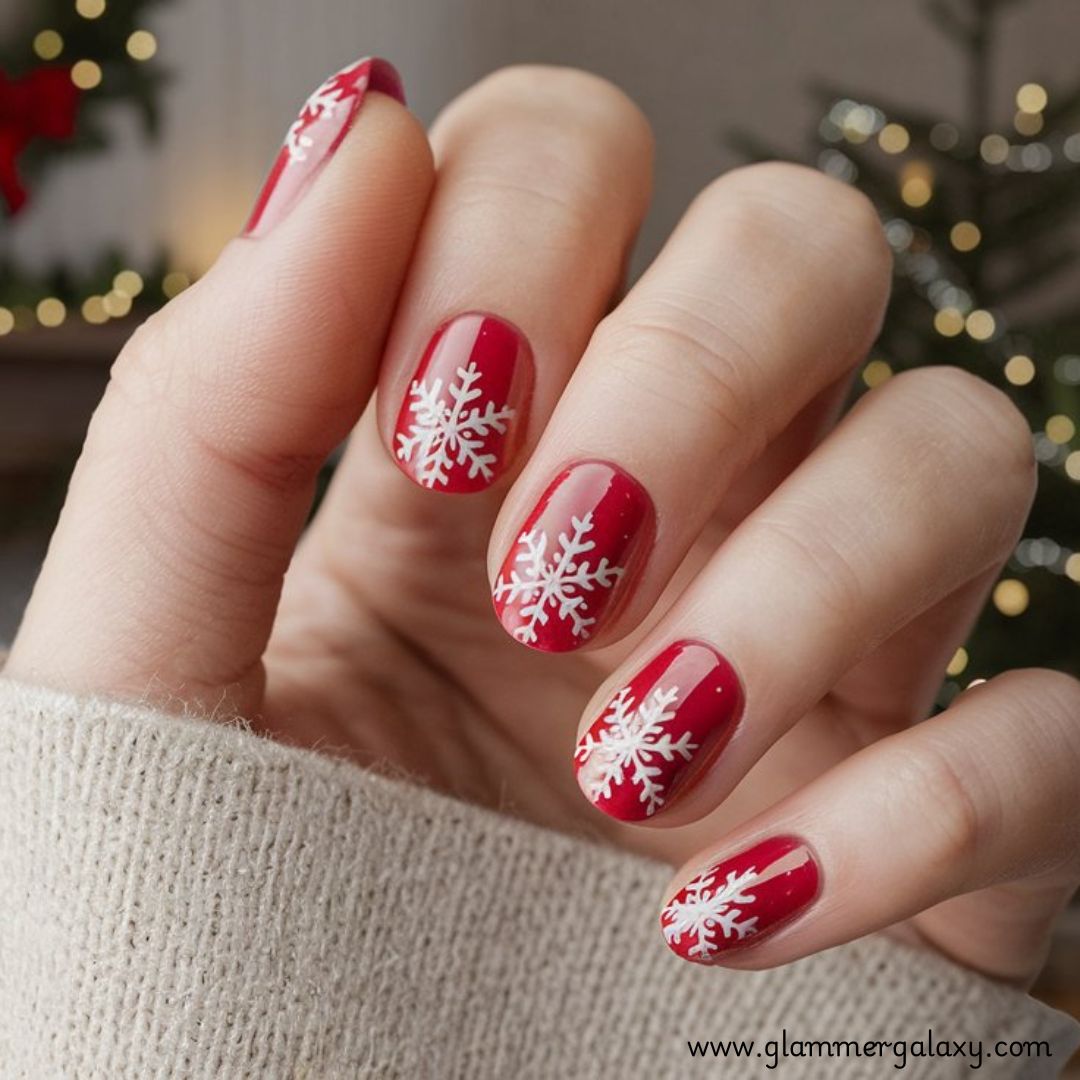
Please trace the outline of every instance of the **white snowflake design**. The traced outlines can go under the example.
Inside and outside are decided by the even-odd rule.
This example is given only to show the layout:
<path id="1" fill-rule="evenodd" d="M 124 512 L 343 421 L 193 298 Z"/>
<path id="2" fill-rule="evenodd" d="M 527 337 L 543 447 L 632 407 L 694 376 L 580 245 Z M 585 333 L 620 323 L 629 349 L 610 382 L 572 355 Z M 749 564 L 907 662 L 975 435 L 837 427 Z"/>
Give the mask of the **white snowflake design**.
<path id="1" fill-rule="evenodd" d="M 612 797 L 612 787 L 626 781 L 640 789 L 639 801 L 645 804 L 646 816 L 652 816 L 664 802 L 665 783 L 657 779 L 664 771 L 660 762 L 671 762 L 680 757 L 688 763 L 699 745 L 691 742 L 691 732 L 686 731 L 676 741 L 664 727 L 676 714 L 675 706 L 680 688 L 674 686 L 667 690 L 657 687 L 636 708 L 630 686 L 620 690 L 601 718 L 602 725 L 590 730 L 578 744 L 576 755 L 581 764 L 589 798 L 594 802 Z"/>
<path id="2" fill-rule="evenodd" d="M 300 111 L 298 118 L 289 128 L 284 142 L 289 156 L 289 164 L 306 161 L 313 141 L 306 133 L 307 129 L 320 120 L 332 117 L 343 103 L 363 92 L 368 80 L 368 60 L 362 60 L 327 78 L 309 97 Z"/>
<path id="3" fill-rule="evenodd" d="M 720 951 L 723 940 L 742 940 L 756 933 L 757 916 L 744 918 L 744 908 L 755 902 L 754 894 L 744 891 L 757 880 L 758 874 L 754 866 L 739 874 L 731 870 L 720 883 L 718 870 L 708 871 L 695 879 L 664 909 L 663 930 L 667 942 L 678 944 L 686 934 L 694 939 L 694 945 L 686 952 L 689 957 L 706 958 Z"/>
<path id="4" fill-rule="evenodd" d="M 411 384 L 409 410 L 415 418 L 409 426 L 409 434 L 397 433 L 397 457 L 403 461 L 413 463 L 418 481 L 428 488 L 448 484 L 452 468 L 467 467 L 469 480 L 481 475 L 488 482 L 494 477 L 492 466 L 498 455 L 484 452 L 493 433 L 504 433 L 517 411 L 506 405 L 498 406 L 490 400 L 483 407 L 469 406 L 484 394 L 475 384 L 482 376 L 474 361 L 466 367 L 457 367 L 455 379 L 448 385 L 444 396 L 442 379 L 435 379 L 429 386 L 426 380 L 415 381 Z"/>
<path id="5" fill-rule="evenodd" d="M 514 559 L 523 569 L 512 569 L 507 580 L 501 573 L 494 588 L 494 597 L 506 605 L 516 605 L 525 622 L 513 631 L 514 638 L 526 644 L 536 643 L 539 627 L 548 624 L 550 607 L 559 620 L 569 623 L 573 636 L 585 639 L 589 637 L 589 628 L 597 620 L 586 615 L 589 593 L 596 589 L 610 589 L 625 572 L 625 568 L 612 565 L 605 556 L 595 566 L 579 558 L 595 548 L 595 541 L 585 539 L 594 527 L 592 511 L 581 518 L 571 517 L 571 533 L 561 532 L 558 537 L 559 550 L 549 558 L 547 552 L 549 537 L 541 527 L 521 534 L 518 542 L 520 550 Z"/>

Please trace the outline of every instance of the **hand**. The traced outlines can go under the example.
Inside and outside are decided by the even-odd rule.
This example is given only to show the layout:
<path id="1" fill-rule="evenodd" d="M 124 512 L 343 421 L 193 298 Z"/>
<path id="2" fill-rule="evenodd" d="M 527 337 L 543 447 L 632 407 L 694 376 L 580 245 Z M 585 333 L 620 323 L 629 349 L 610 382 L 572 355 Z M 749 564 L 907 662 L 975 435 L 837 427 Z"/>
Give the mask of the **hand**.
<path id="1" fill-rule="evenodd" d="M 1015 672 L 964 696 L 944 714 L 924 721 L 948 658 L 962 640 L 1024 521 L 1035 481 L 1029 430 L 1003 394 L 960 371 L 930 367 L 889 380 L 834 424 L 852 372 L 874 338 L 887 297 L 890 263 L 875 213 L 861 195 L 812 171 L 779 164 L 736 170 L 701 192 L 643 279 L 610 311 L 649 194 L 652 141 L 643 115 L 615 88 L 587 74 L 548 68 L 513 68 L 482 81 L 445 110 L 428 140 L 402 105 L 393 71 L 380 61 L 347 69 L 308 101 L 246 229 L 200 282 L 145 324 L 125 348 L 92 424 L 51 549 L 7 665 L 9 677 L 245 717 L 274 737 L 371 763 L 389 762 L 459 796 L 690 866 L 678 873 L 662 920 L 670 945 L 686 957 L 750 967 L 775 965 L 881 928 L 922 939 L 985 973 L 1023 982 L 1039 968 L 1050 922 L 1078 879 L 1080 741 L 1078 685 L 1053 672 Z M 328 494 L 299 544 L 322 462 L 352 433 Z"/>

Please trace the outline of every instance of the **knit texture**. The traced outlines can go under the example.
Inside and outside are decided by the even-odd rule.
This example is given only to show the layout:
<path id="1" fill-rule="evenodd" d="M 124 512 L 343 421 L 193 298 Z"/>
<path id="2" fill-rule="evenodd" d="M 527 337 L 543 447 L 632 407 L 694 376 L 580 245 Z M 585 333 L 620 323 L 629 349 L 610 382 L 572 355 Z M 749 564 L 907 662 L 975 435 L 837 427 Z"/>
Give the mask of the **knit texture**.
<path id="1" fill-rule="evenodd" d="M 101 701 L 81 700 L 0 680 L 0 1074 L 4 1078 L 353 1078 L 510 1078 L 767 1076 L 763 1062 L 690 1059 L 687 1039 L 813 1039 L 925 1039 L 928 1027 L 940 1038 L 1047 1039 L 1054 1059 L 988 1060 L 976 1076 L 1054 1076 L 1077 1041 L 1076 1023 L 1026 997 L 919 950 L 874 937 L 771 972 L 744 973 L 694 967 L 669 954 L 657 931 L 656 902 L 670 871 L 661 865 L 548 831 L 311 753 L 283 747 L 242 730 Z M 788 1059 L 775 1073 L 785 1077 L 970 1077 L 964 1060 L 914 1059 L 900 1075 L 886 1059 Z"/>

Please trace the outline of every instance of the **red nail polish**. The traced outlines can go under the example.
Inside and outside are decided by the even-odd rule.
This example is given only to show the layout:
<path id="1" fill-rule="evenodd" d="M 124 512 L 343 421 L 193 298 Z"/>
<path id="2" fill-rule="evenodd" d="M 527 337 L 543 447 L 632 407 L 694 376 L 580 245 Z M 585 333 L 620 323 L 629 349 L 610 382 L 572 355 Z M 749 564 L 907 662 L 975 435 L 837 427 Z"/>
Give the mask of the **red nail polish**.
<path id="1" fill-rule="evenodd" d="M 505 471 L 519 446 L 532 387 L 533 363 L 527 340 L 513 325 L 483 313 L 466 313 L 446 323 L 436 331 L 423 354 L 398 417 L 395 429 L 395 457 L 403 471 L 419 485 L 446 492 L 467 493 L 486 489 Z"/>
<path id="2" fill-rule="evenodd" d="M 289 213 L 344 139 L 354 121 L 368 90 L 382 92 L 405 104 L 401 78 L 389 62 L 376 58 L 363 58 L 327 79 L 307 100 L 289 130 L 244 230 L 244 236 L 261 237 Z"/>
<path id="3" fill-rule="evenodd" d="M 820 868 L 806 844 L 792 836 L 768 839 L 739 854 L 718 863 L 693 879 L 674 896 L 661 913 L 661 929 L 670 948 L 685 960 L 711 964 L 733 950 L 752 944 L 785 926 L 806 909 L 819 894 Z"/>
<path id="4" fill-rule="evenodd" d="M 626 594 L 640 570 L 652 542 L 656 519 L 652 503 L 644 488 L 626 472 L 607 462 L 585 461 L 566 468 L 548 487 L 519 532 L 517 541 L 506 557 L 492 593 L 496 611 L 505 629 L 522 643 L 542 651 L 559 652 L 576 649 L 585 643 L 615 610 L 615 600 Z"/>
<path id="5" fill-rule="evenodd" d="M 743 708 L 743 693 L 735 670 L 718 652 L 700 641 L 679 641 L 665 648 L 625 686 L 621 687 L 576 745 L 575 770 L 581 789 L 596 807 L 619 820 L 636 821 L 650 817 L 703 773 L 723 748 L 736 727 Z"/>

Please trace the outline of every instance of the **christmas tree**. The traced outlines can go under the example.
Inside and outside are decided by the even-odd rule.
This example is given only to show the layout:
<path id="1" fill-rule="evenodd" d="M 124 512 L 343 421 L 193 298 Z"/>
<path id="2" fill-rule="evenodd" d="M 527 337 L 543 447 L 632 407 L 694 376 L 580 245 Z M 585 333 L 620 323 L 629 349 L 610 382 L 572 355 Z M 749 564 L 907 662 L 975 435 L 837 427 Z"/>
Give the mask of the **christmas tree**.
<path id="1" fill-rule="evenodd" d="M 968 80 L 964 116 L 954 122 L 834 87 L 815 87 L 823 113 L 813 140 L 812 160 L 824 171 L 863 190 L 877 205 L 895 258 L 892 300 L 881 336 L 861 375 L 860 392 L 879 383 L 897 371 L 926 364 L 957 364 L 1007 390 L 1030 423 L 1039 467 L 1039 490 L 1028 525 L 969 644 L 952 659 L 940 699 L 942 705 L 972 680 L 1018 666 L 1043 665 L 1080 673 L 1073 635 L 1080 601 L 1080 451 L 1075 448 L 1080 399 L 1080 317 L 1076 302 L 1076 228 L 1080 206 L 1080 84 L 1055 89 L 1033 80 L 1016 89 L 1013 116 L 992 115 L 993 65 L 1002 12 L 1018 0 L 941 0 L 927 4 L 928 17 L 951 39 Z M 734 139 L 750 157 L 778 156 L 753 138 L 742 133 Z"/>

